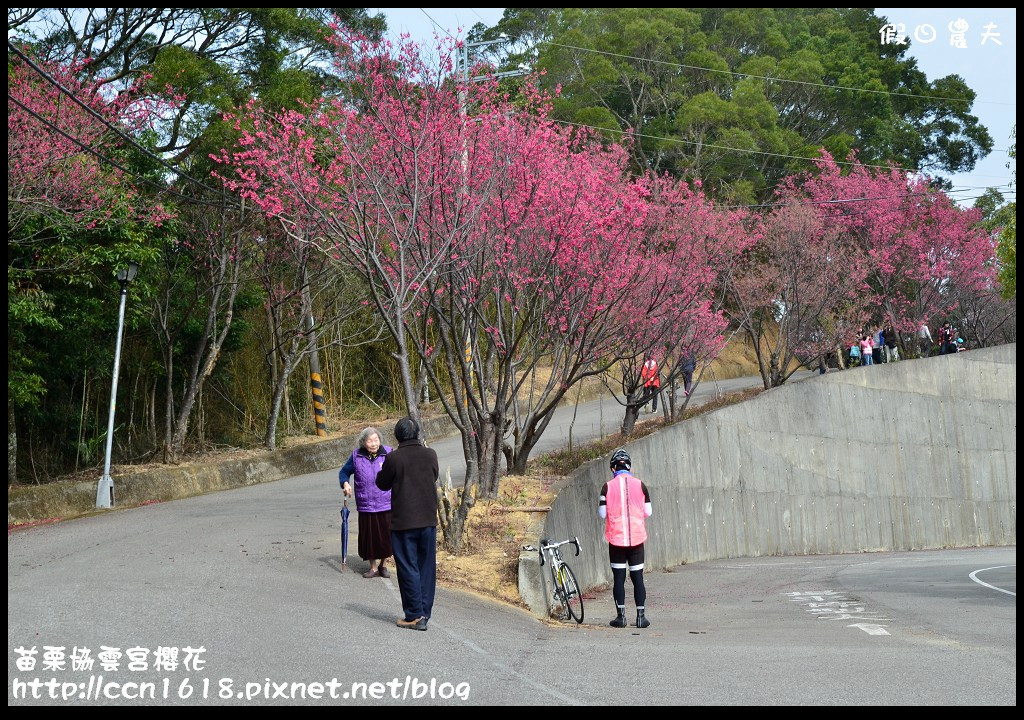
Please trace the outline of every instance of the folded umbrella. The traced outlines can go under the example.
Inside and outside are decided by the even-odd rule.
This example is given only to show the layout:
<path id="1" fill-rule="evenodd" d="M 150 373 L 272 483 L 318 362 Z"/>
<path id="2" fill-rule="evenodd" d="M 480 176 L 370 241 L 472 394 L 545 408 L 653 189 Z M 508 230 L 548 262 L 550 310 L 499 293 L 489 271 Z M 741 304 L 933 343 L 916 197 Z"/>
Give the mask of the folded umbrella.
<path id="1" fill-rule="evenodd" d="M 341 563 L 344 565 L 347 561 L 348 535 L 348 523 L 350 511 L 346 498 L 342 509 L 341 510 L 342 523 L 341 530 Z"/>

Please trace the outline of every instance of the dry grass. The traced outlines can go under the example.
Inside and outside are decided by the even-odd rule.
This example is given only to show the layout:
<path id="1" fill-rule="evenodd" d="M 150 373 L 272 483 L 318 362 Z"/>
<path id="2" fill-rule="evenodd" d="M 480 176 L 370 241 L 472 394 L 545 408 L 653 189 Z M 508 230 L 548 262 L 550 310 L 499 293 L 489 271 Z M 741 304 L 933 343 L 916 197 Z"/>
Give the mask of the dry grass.
<path id="1" fill-rule="evenodd" d="M 524 607 L 518 592 L 518 560 L 521 546 L 527 540 L 527 530 L 534 513 L 515 510 L 516 508 L 549 507 L 555 496 L 551 493 L 552 477 L 536 476 L 507 476 L 502 479 L 500 497 L 492 500 L 479 499 L 470 511 L 462 550 L 455 554 L 438 553 L 438 578 L 442 585 L 456 589 L 472 591 L 518 607 Z"/>

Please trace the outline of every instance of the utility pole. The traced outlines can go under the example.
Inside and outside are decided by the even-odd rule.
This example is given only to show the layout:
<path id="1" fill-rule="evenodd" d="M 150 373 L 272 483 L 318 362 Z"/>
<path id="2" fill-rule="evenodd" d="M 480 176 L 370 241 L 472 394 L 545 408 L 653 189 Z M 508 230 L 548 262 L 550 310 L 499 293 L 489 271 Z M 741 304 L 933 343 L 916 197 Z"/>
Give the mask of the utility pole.
<path id="1" fill-rule="evenodd" d="M 527 75 L 531 70 L 526 64 L 520 64 L 517 69 L 470 77 L 470 59 L 471 51 L 477 48 L 490 46 L 508 42 L 509 38 L 503 32 L 497 39 L 493 40 L 474 42 L 465 42 L 460 50 L 459 62 L 461 73 L 461 81 L 459 91 L 459 110 L 464 122 L 468 114 L 467 105 L 469 84 L 493 77 L 498 79 Z M 472 377 L 472 371 L 473 349 L 471 329 L 467 323 L 465 345 L 465 362 L 470 370 L 470 377 Z M 468 149 L 466 147 L 464 138 L 462 157 L 463 187 L 463 195 L 467 192 Z M 464 402 L 468 408 L 468 393 Z M 480 382 L 480 373 L 478 373 L 478 382 Z"/>

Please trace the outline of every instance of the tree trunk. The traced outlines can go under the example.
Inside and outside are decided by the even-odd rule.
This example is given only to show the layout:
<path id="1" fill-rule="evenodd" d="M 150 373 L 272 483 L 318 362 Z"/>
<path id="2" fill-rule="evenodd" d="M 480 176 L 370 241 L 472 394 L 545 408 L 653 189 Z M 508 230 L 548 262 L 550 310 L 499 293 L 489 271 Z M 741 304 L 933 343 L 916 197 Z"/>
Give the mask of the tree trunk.
<path id="1" fill-rule="evenodd" d="M 274 387 L 271 407 L 265 431 L 264 444 L 267 449 L 271 451 L 276 450 L 276 429 L 283 402 L 287 397 L 290 376 L 298 364 L 297 356 L 302 338 L 296 335 L 292 340 L 288 353 L 283 356 L 283 366 L 277 374 L 277 381 Z M 290 410 L 285 402 L 286 420 Z"/>
<path id="2" fill-rule="evenodd" d="M 278 382 L 274 388 L 273 398 L 267 424 L 265 428 L 264 445 L 268 451 L 274 451 L 276 448 L 276 430 L 286 383 Z"/>
<path id="3" fill-rule="evenodd" d="M 396 326 L 399 330 L 396 338 L 399 352 L 394 355 L 399 364 L 401 380 L 406 403 L 408 416 L 418 423 L 420 422 L 419 406 L 411 372 L 403 314 L 400 308 L 396 314 Z"/>
<path id="4" fill-rule="evenodd" d="M 450 487 L 450 475 L 447 476 L 447 482 L 443 483 L 438 491 L 438 519 L 445 547 L 453 553 L 461 549 L 464 538 L 466 521 L 471 507 L 476 503 L 473 494 L 473 489 L 478 483 L 479 478 L 476 462 L 467 463 L 467 468 L 463 488 L 459 491 L 453 491 Z"/>
<path id="5" fill-rule="evenodd" d="M 226 269 L 216 280 L 220 284 L 210 300 L 204 333 L 194 353 L 190 377 L 177 418 L 171 445 L 172 456 L 176 461 L 181 456 L 193 407 L 206 379 L 212 374 L 232 324 L 235 299 L 239 288 L 238 276 L 242 259 L 239 253 L 231 261 L 231 277 L 225 280 Z M 220 330 L 216 330 L 221 308 L 220 298 L 226 284 L 227 296 L 223 305 L 224 314 L 220 322 Z"/>
<path id="6" fill-rule="evenodd" d="M 148 412 L 148 432 L 150 447 L 155 450 L 157 446 L 158 442 L 156 413 L 157 395 L 158 379 L 154 378 L 152 388 L 149 395 Z"/>
<path id="7" fill-rule="evenodd" d="M 8 405 L 9 414 L 8 435 L 8 456 L 9 478 L 9 485 L 13 484 L 17 482 L 17 439 L 15 410 L 12 402 L 9 398 Z"/>
<path id="8" fill-rule="evenodd" d="M 763 350 L 761 347 L 761 335 L 748 327 L 747 333 L 752 342 L 758 363 L 758 367 L 762 380 L 765 389 L 769 389 L 772 387 L 771 382 L 770 372 L 765 359 Z"/>
<path id="9" fill-rule="evenodd" d="M 633 431 L 646 397 L 646 393 L 638 398 L 636 393 L 629 393 L 626 398 L 626 406 L 623 421 L 620 429 L 623 435 L 629 436 Z"/>
<path id="10" fill-rule="evenodd" d="M 165 417 L 165 425 L 163 455 L 163 462 L 169 464 L 177 464 L 177 459 L 174 454 L 173 443 L 174 411 L 173 366 L 173 347 L 167 346 L 165 350 L 166 382 Z"/>
<path id="11" fill-rule="evenodd" d="M 429 383 L 427 377 L 424 363 L 421 361 L 420 366 L 419 377 L 417 389 L 417 397 L 420 398 L 423 405 L 429 405 L 430 401 Z"/>
<path id="12" fill-rule="evenodd" d="M 503 430 L 496 426 L 493 416 L 488 416 L 488 418 L 478 429 L 480 461 L 479 478 L 480 485 L 484 497 L 491 498 L 497 498 L 500 480 L 503 442 Z"/>

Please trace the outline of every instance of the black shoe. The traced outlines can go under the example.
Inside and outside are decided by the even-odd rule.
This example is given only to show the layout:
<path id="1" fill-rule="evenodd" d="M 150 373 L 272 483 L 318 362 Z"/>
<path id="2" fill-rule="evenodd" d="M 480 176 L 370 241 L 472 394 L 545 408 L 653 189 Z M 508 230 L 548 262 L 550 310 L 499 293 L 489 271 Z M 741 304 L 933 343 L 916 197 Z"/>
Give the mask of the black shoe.
<path id="1" fill-rule="evenodd" d="M 624 611 L 624 607 L 620 608 L 617 607 L 617 614 L 616 618 L 609 622 L 611 627 L 622 628 L 626 627 L 626 620 Z"/>
<path id="2" fill-rule="evenodd" d="M 641 629 L 649 627 L 651 623 L 648 619 L 646 619 L 644 610 L 637 610 L 637 616 L 636 627 Z"/>

